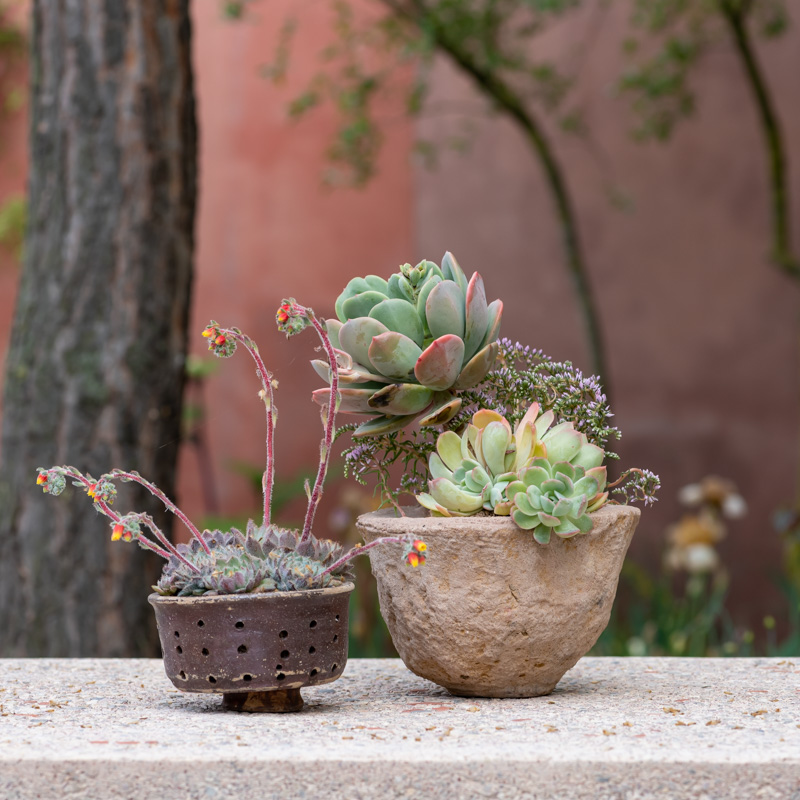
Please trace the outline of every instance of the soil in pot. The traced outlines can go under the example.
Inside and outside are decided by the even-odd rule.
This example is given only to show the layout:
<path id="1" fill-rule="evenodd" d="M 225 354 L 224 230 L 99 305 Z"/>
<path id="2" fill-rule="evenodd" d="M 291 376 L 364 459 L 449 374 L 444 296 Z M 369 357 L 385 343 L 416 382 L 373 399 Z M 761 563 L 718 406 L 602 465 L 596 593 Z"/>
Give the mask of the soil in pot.
<path id="1" fill-rule="evenodd" d="M 349 597 L 355 585 L 348 583 L 342 586 L 326 589 L 246 595 L 227 595 L 192 597 L 170 597 L 153 594 L 148 598 L 155 611 L 167 676 L 177 688 L 184 691 L 223 694 L 223 707 L 232 710 L 254 712 L 276 712 L 299 711 L 304 706 L 300 688 L 331 682 L 340 676 L 347 662 Z"/>
<path id="2" fill-rule="evenodd" d="M 398 517 L 390 508 L 361 516 L 357 526 L 367 541 L 386 535 L 412 534 L 428 543 L 426 565 L 416 570 L 406 570 L 391 548 L 374 548 L 370 553 L 372 568 L 377 580 L 381 610 L 399 654 L 409 669 L 458 695 L 482 697 L 529 697 L 549 694 L 567 670 L 588 652 L 608 623 L 623 561 L 641 513 L 629 506 L 607 506 L 591 515 L 595 524 L 591 533 L 566 539 L 553 536 L 549 545 L 540 545 L 508 517 L 480 516 L 453 518 L 432 518 L 422 509 L 406 509 L 407 517 Z"/>

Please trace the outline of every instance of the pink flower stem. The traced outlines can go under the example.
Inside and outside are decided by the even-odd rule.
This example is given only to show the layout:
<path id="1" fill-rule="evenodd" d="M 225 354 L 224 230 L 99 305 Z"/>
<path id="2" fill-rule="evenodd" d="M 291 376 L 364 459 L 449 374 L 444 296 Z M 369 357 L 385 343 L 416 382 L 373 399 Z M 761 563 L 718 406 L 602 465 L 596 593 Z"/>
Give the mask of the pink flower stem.
<path id="1" fill-rule="evenodd" d="M 637 468 L 630 468 L 621 474 L 617 480 L 612 483 L 607 484 L 605 488 L 610 489 L 615 488 L 628 478 L 632 474 L 637 474 L 642 475 L 643 473 L 641 469 Z"/>
<path id="2" fill-rule="evenodd" d="M 274 398 L 271 375 L 267 370 L 259 352 L 257 345 L 248 337 L 236 331 L 229 329 L 220 329 L 222 334 L 228 337 L 232 337 L 246 348 L 255 362 L 257 369 L 257 375 L 263 387 L 263 398 L 266 410 L 267 433 L 266 440 L 266 467 L 262 477 L 263 501 L 263 524 L 265 528 L 271 524 L 271 507 L 274 483 L 275 468 L 274 445 L 275 418 L 274 411 Z"/>
<path id="3" fill-rule="evenodd" d="M 130 514 L 128 518 L 133 517 L 148 527 L 160 542 L 169 552 L 164 555 L 168 558 L 170 554 L 176 558 L 186 566 L 196 573 L 200 573 L 200 569 L 187 560 L 175 547 L 168 539 L 164 533 L 158 528 L 151 516 L 145 513 Z M 145 538 L 144 541 L 149 541 Z"/>
<path id="4" fill-rule="evenodd" d="M 145 537 L 140 535 L 137 539 L 137 541 L 143 548 L 155 553 L 166 560 L 169 560 L 170 554 L 166 551 L 156 545 Z"/>
<path id="5" fill-rule="evenodd" d="M 356 557 L 378 545 L 395 543 L 400 544 L 406 544 L 413 536 L 409 535 L 393 537 L 382 537 L 364 545 L 357 545 L 323 572 L 320 577 L 330 573 L 352 559 Z"/>
<path id="6" fill-rule="evenodd" d="M 326 353 L 330 368 L 331 379 L 329 400 L 325 422 L 324 436 L 321 446 L 321 456 L 317 474 L 312 492 L 309 498 L 300 544 L 304 543 L 310 536 L 316 511 L 322 494 L 324 480 L 326 476 L 335 434 L 335 417 L 337 404 L 339 379 L 338 372 L 338 366 L 334 349 L 325 328 L 316 317 L 312 310 L 296 305 L 297 310 L 301 313 L 305 313 L 318 334 Z"/>
<path id="7" fill-rule="evenodd" d="M 145 522 L 164 544 L 181 560 L 186 561 L 172 546 L 161 531 L 157 528 L 151 518 L 144 514 L 136 514 L 137 518 L 146 518 Z M 122 517 L 115 512 L 103 501 L 95 498 L 93 503 L 97 509 L 115 523 L 120 523 Z M 72 478 L 79 480 L 87 489 L 95 483 L 87 478 L 75 468 L 67 467 L 58 470 Z M 168 560 L 171 553 L 162 549 L 145 537 L 140 537 L 136 539 L 147 549 Z M 196 569 L 192 564 L 186 562 L 189 567 Z"/>
<path id="8" fill-rule="evenodd" d="M 198 529 L 188 518 L 160 489 L 137 473 L 133 472 L 125 472 L 121 470 L 115 469 L 109 475 L 116 478 L 137 483 L 145 488 L 154 496 L 161 500 L 165 507 L 177 517 L 181 520 L 191 533 L 199 542 L 207 554 L 211 553 L 210 549 L 203 539 Z"/>

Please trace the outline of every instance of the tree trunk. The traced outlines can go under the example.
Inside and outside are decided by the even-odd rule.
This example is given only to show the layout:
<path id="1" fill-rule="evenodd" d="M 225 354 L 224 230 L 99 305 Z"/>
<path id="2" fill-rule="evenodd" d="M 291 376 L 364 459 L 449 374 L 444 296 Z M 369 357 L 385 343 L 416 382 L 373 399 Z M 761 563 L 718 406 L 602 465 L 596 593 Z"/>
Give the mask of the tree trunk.
<path id="1" fill-rule="evenodd" d="M 96 513 L 85 493 L 70 486 L 60 499 L 45 495 L 35 486 L 36 468 L 69 463 L 96 476 L 114 467 L 138 470 L 171 496 L 179 441 L 193 253 L 193 227 L 196 193 L 196 129 L 190 50 L 189 0 L 33 0 L 31 51 L 32 60 L 30 209 L 24 264 L 7 365 L 0 473 L 0 654 L 7 656 L 140 656 L 157 654 L 157 641 L 146 596 L 160 566 L 136 546 L 110 542 L 108 521 Z M 170 525 L 158 501 L 125 485 L 116 506 L 152 513 L 164 528 Z"/>

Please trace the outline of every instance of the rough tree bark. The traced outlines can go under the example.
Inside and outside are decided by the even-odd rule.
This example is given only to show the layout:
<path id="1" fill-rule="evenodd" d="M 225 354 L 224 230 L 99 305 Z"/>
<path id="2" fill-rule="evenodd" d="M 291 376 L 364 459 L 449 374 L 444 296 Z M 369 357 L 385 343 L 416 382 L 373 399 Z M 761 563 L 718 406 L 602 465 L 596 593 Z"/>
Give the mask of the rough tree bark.
<path id="1" fill-rule="evenodd" d="M 35 485 L 36 467 L 70 463 L 96 476 L 114 466 L 138 470 L 171 495 L 178 444 L 192 270 L 196 175 L 196 130 L 190 44 L 189 0 L 33 0 L 31 47 L 32 64 L 30 209 L 24 266 L 7 364 L 0 470 L 0 655 L 125 656 L 156 654 L 157 646 L 145 597 L 159 567 L 139 548 L 109 541 L 108 521 L 96 514 L 84 493 L 71 487 L 59 499 L 44 495 Z M 127 488 L 117 504 L 127 507 L 128 499 L 169 526 L 159 503 Z"/>

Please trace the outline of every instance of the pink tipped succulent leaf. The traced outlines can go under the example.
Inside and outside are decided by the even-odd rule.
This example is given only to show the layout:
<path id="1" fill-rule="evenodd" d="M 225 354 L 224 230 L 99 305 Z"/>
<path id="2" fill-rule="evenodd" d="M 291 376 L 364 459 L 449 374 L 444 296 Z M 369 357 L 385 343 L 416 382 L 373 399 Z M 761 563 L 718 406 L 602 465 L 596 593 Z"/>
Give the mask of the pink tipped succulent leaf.
<path id="1" fill-rule="evenodd" d="M 373 337 L 368 349 L 368 356 L 369 362 L 380 374 L 393 379 L 406 381 L 415 379 L 414 369 L 423 351 L 413 340 L 401 333 L 394 331 L 388 331 Z"/>
<path id="2" fill-rule="evenodd" d="M 423 351 L 415 366 L 415 376 L 420 384 L 436 390 L 446 390 L 451 388 L 456 381 L 460 372 L 464 350 L 464 341 L 455 334 L 445 334 L 436 339 Z"/>

